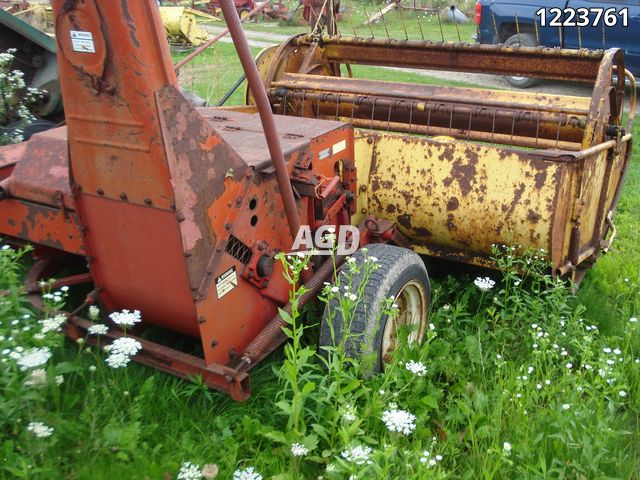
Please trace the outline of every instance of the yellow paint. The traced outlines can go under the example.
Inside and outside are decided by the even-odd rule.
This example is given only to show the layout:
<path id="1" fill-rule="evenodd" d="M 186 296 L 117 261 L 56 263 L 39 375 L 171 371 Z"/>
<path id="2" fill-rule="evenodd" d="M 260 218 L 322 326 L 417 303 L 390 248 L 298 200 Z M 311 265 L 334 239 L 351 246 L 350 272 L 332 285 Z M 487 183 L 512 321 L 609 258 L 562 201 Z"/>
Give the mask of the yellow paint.
<path id="1" fill-rule="evenodd" d="M 207 31 L 201 28 L 197 25 L 196 16 L 192 10 L 184 7 L 176 6 L 160 7 L 160 13 L 164 28 L 170 40 L 174 42 L 190 44 L 196 46 L 200 45 L 207 41 L 208 37 Z"/>
<path id="2" fill-rule="evenodd" d="M 367 184 L 366 192 L 358 191 L 358 213 L 363 209 L 369 214 L 396 222 L 400 231 L 409 238 L 414 249 L 418 252 L 448 258 L 461 257 L 465 262 L 486 265 L 493 243 L 517 244 L 533 248 L 543 248 L 549 253 L 554 247 L 566 250 L 565 239 L 561 239 L 560 245 L 552 245 L 554 222 L 562 217 L 558 213 L 558 208 L 566 208 L 569 204 L 561 195 L 565 185 L 561 170 L 569 168 L 571 164 L 543 161 L 524 150 L 520 151 L 448 139 L 425 138 L 396 134 L 358 131 L 355 146 L 359 185 Z M 360 221 L 365 214 L 360 213 L 354 217 L 354 222 Z"/>

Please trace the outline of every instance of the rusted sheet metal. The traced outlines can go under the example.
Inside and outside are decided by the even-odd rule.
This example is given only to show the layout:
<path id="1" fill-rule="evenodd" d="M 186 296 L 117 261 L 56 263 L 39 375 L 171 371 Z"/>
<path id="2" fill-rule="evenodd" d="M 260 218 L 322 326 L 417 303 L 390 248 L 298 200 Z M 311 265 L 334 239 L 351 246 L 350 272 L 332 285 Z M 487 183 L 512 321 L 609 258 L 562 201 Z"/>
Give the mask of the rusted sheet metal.
<path id="1" fill-rule="evenodd" d="M 551 48 L 458 43 L 366 38 L 343 36 L 324 36 L 320 42 L 326 47 L 326 54 L 330 62 L 435 69 L 506 75 L 536 76 L 542 78 L 588 82 L 595 82 L 603 55 L 603 51 L 575 50 L 563 50 Z M 309 46 L 315 42 L 315 38 L 307 35 L 296 38 L 296 46 Z"/>
<path id="2" fill-rule="evenodd" d="M 566 207 L 566 200 L 560 193 L 566 185 L 562 163 L 548 162 L 534 155 L 488 146 L 434 139 L 414 138 L 380 133 L 361 137 L 357 142 L 356 152 L 358 165 L 371 163 L 367 181 L 366 205 L 359 205 L 359 211 L 396 222 L 399 228 L 416 246 L 423 245 L 473 263 L 487 263 L 476 259 L 489 257 L 493 243 L 518 244 L 550 251 L 557 247 L 553 242 L 553 226 L 559 211 Z M 363 149 L 364 158 L 360 156 L 360 145 L 371 137 L 374 141 Z"/>
<path id="3" fill-rule="evenodd" d="M 547 113 L 554 113 L 565 119 L 569 116 L 587 117 L 591 98 L 574 96 L 518 91 L 507 91 L 440 85 L 430 85 L 355 78 L 347 78 L 296 73 L 282 73 L 280 77 L 271 83 L 272 90 L 279 87 L 298 91 L 323 92 L 334 94 L 343 94 L 385 97 L 406 100 L 420 100 L 424 102 L 443 103 L 453 103 L 463 105 L 472 105 L 478 108 L 496 108 Z"/>
<path id="4" fill-rule="evenodd" d="M 584 153 L 565 151 L 549 155 L 545 150 L 525 151 L 436 138 L 428 139 L 391 134 L 360 131 L 356 143 L 356 158 L 361 180 L 367 186 L 359 193 L 358 204 L 360 215 L 372 214 L 395 222 L 419 252 L 444 258 L 485 266 L 494 266 L 490 260 L 492 244 L 516 244 L 529 248 L 542 249 L 558 272 L 566 273 L 587 260 L 591 262 L 597 257 L 608 228 L 607 216 L 615 207 L 615 192 L 619 183 L 626 142 L 610 142 L 603 148 L 593 148 Z"/>
<path id="5" fill-rule="evenodd" d="M 74 211 L 75 206 L 71 193 L 69 177 L 69 166 L 66 128 L 62 127 L 44 132 L 33 136 L 31 140 L 22 144 L 21 155 L 7 185 L 12 197 Z"/>
<path id="6" fill-rule="evenodd" d="M 78 205 L 78 215 L 86 221 L 88 237 L 93 240 L 88 247 L 89 264 L 97 288 L 101 288 L 100 299 L 109 311 L 125 308 L 140 310 L 146 322 L 155 323 L 192 336 L 198 336 L 195 308 L 188 286 L 188 280 L 180 236 L 175 213 L 158 209 L 133 204 L 119 200 L 108 200 L 99 196 L 84 194 Z"/>
<path id="7" fill-rule="evenodd" d="M 76 1 L 54 0 L 54 7 L 60 76 L 63 98 L 74 98 L 64 106 L 69 133 L 73 179 L 86 192 L 99 193 L 106 198 L 119 199 L 123 194 L 131 204 L 145 205 L 145 199 L 158 208 L 170 209 L 173 201 L 169 175 L 164 155 L 153 92 L 167 84 L 177 85 L 157 6 L 145 1 L 135 2 L 111 2 L 107 9 L 94 0 Z M 70 31 L 90 32 L 94 52 L 76 51 L 72 41 Z"/>
<path id="8" fill-rule="evenodd" d="M 82 255 L 85 251 L 77 217 L 75 212 L 62 210 L 62 209 L 11 198 L 0 201 L 0 233 L 34 243 L 43 245 L 67 252 Z"/>
<path id="9" fill-rule="evenodd" d="M 23 156 L 27 145 L 23 141 L 23 143 L 8 145 L 0 147 L 0 182 L 10 176 L 17 163 Z"/>
<path id="10" fill-rule="evenodd" d="M 224 225 L 211 225 L 207 210 L 216 202 L 220 201 L 225 204 L 234 202 L 237 197 L 243 195 L 249 181 L 245 179 L 246 164 L 209 125 L 207 121 L 195 110 L 188 103 L 175 87 L 166 87 L 157 93 L 159 114 L 162 122 L 163 137 L 174 188 L 176 203 L 176 209 L 189 278 L 189 284 L 195 293 L 205 279 L 212 280 L 206 273 L 220 234 L 225 231 Z"/>

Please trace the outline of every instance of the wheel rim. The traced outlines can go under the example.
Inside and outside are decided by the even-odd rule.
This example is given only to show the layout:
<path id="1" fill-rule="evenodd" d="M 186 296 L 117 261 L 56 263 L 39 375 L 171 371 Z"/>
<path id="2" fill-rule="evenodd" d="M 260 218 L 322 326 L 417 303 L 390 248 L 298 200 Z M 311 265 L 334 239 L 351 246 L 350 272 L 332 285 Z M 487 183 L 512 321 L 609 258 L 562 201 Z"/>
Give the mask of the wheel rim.
<path id="1" fill-rule="evenodd" d="M 426 327 L 427 319 L 427 294 L 425 286 L 420 281 L 412 280 L 404 285 L 396 297 L 395 302 L 398 305 L 399 315 L 395 318 L 388 317 L 383 333 L 381 345 L 381 355 L 382 361 L 387 363 L 391 360 L 393 352 L 397 345 L 398 337 L 397 333 L 399 327 L 413 325 L 417 327 L 408 335 L 408 343 L 418 342 L 422 341 Z"/>

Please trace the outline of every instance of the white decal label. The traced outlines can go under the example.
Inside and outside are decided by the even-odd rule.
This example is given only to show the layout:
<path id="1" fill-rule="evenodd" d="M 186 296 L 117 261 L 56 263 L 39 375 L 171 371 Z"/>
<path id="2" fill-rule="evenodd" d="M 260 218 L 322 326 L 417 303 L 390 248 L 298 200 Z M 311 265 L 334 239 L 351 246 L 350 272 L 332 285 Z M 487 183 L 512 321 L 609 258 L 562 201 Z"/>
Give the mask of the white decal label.
<path id="1" fill-rule="evenodd" d="M 238 286 L 238 281 L 235 266 L 233 266 L 215 279 L 216 290 L 217 294 L 217 298 L 220 299 L 225 295 Z"/>
<path id="2" fill-rule="evenodd" d="M 70 31 L 72 46 L 73 50 L 77 52 L 95 53 L 95 47 L 92 35 L 92 33 L 87 31 Z"/>
<path id="3" fill-rule="evenodd" d="M 331 154 L 331 148 L 327 148 L 319 152 L 319 160 L 323 160 L 325 158 L 329 157 Z"/>
<path id="4" fill-rule="evenodd" d="M 346 149 L 346 140 L 343 140 L 333 145 L 333 155 L 335 155 L 340 152 L 341 152 Z"/>

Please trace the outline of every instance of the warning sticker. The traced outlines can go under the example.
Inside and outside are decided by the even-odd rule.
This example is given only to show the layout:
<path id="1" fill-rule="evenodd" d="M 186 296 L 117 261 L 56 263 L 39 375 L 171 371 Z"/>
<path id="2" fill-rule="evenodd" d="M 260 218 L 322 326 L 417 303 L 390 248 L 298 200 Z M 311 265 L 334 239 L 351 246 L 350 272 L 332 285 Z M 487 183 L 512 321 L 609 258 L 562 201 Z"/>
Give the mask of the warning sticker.
<path id="1" fill-rule="evenodd" d="M 77 52 L 95 53 L 95 47 L 92 35 L 92 33 L 87 31 L 70 31 L 72 46 L 73 50 Z"/>
<path id="2" fill-rule="evenodd" d="M 343 140 L 333 145 L 332 149 L 333 151 L 333 155 L 335 155 L 340 152 L 341 152 L 346 149 L 346 140 Z"/>
<path id="3" fill-rule="evenodd" d="M 233 266 L 215 279 L 216 290 L 217 294 L 217 298 L 220 299 L 225 295 L 238 286 L 238 282 L 235 265 Z"/>

